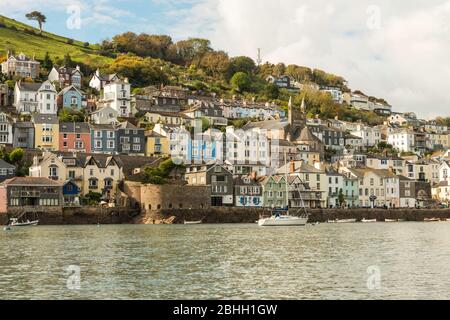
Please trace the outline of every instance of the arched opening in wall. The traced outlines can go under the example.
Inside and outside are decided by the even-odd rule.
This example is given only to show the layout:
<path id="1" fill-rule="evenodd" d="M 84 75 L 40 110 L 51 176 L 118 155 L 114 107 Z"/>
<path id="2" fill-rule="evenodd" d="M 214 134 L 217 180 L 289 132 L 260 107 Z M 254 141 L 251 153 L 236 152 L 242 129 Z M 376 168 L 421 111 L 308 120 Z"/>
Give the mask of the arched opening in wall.
<path id="1" fill-rule="evenodd" d="M 170 202 L 169 207 L 169 209 L 172 209 L 173 206 Z"/>
<path id="2" fill-rule="evenodd" d="M 179 206 L 180 210 L 181 209 L 183 208 L 183 204 L 180 203 Z"/>
<path id="3" fill-rule="evenodd" d="M 149 211 L 150 210 L 152 209 L 152 205 L 150 203 L 148 206 Z"/>
<path id="4" fill-rule="evenodd" d="M 200 206 L 201 210 L 202 209 L 204 208 L 204 204 L 202 203 Z"/>
<path id="5" fill-rule="evenodd" d="M 157 206 L 158 211 L 159 210 L 161 209 L 161 205 L 159 203 Z"/>

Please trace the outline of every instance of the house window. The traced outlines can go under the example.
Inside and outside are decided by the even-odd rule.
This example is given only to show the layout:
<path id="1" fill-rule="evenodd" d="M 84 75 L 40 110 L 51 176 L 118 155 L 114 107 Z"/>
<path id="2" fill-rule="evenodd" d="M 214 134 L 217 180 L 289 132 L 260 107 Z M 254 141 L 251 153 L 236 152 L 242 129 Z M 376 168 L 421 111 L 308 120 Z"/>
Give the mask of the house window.
<path id="1" fill-rule="evenodd" d="M 102 141 L 100 140 L 95 140 L 95 148 L 97 149 L 101 149 L 102 147 Z"/>
<path id="2" fill-rule="evenodd" d="M 76 141 L 74 144 L 76 149 L 82 149 L 83 147 L 84 146 L 82 141 Z"/>
<path id="3" fill-rule="evenodd" d="M 133 151 L 140 151 L 141 150 L 140 145 L 133 145 Z"/>
<path id="4" fill-rule="evenodd" d="M 108 140 L 108 148 L 110 149 L 114 149 L 115 145 L 114 140 Z"/>

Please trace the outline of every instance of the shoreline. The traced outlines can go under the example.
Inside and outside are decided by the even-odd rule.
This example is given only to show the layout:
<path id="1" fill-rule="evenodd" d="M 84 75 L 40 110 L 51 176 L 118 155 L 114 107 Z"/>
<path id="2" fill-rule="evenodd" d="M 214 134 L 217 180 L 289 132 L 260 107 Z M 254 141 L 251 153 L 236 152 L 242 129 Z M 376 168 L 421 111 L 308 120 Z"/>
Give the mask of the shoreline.
<path id="1" fill-rule="evenodd" d="M 125 207 L 111 208 L 87 207 L 57 208 L 41 210 L 39 214 L 40 225 L 89 225 L 100 224 L 104 225 L 127 224 L 145 225 L 158 224 L 182 224 L 186 221 L 201 221 L 205 224 L 243 224 L 254 223 L 262 216 L 270 216 L 270 209 L 258 208 L 214 207 L 206 209 L 167 209 L 142 212 L 138 209 L 134 209 Z M 443 221 L 450 218 L 450 209 L 313 209 L 308 211 L 310 215 L 309 223 L 324 223 L 330 220 L 356 219 L 358 222 L 364 219 L 376 219 L 378 223 L 387 220 L 399 220 L 411 222 L 422 222 L 426 219 L 437 218 Z M 6 214 L 0 214 L 0 225 L 6 225 L 9 219 L 20 214 L 21 209 L 11 210 Z M 303 210 L 292 210 L 291 215 L 301 215 Z"/>

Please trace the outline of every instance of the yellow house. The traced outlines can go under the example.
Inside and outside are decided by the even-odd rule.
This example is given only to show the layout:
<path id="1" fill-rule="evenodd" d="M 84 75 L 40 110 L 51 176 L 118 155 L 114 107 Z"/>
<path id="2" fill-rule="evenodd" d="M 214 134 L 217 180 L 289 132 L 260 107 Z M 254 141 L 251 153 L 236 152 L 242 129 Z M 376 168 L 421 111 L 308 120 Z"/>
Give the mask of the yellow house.
<path id="1" fill-rule="evenodd" d="M 151 157 L 169 155 L 169 143 L 168 138 L 157 133 L 153 131 L 147 131 L 146 134 L 146 156 Z"/>
<path id="2" fill-rule="evenodd" d="M 34 114 L 32 120 L 34 124 L 35 132 L 35 147 L 43 150 L 52 151 L 57 151 L 59 148 L 59 120 L 57 115 L 45 114 Z"/>

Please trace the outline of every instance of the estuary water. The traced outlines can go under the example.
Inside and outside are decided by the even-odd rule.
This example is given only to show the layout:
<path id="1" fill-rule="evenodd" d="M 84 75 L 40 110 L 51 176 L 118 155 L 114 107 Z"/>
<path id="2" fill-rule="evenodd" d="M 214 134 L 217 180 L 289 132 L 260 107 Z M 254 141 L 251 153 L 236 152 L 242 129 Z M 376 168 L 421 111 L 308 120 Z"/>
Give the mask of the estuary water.
<path id="1" fill-rule="evenodd" d="M 98 226 L 42 226 L 0 231 L 0 299 L 301 299 L 450 299 L 450 222 L 430 223 L 324 224 L 316 226 L 277 228 L 261 228 L 256 225 L 194 225 L 152 226 L 136 225 Z"/>

